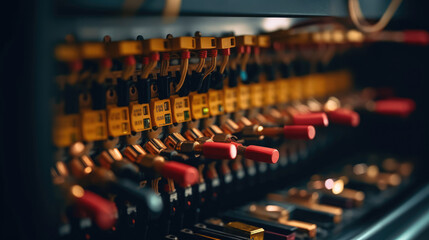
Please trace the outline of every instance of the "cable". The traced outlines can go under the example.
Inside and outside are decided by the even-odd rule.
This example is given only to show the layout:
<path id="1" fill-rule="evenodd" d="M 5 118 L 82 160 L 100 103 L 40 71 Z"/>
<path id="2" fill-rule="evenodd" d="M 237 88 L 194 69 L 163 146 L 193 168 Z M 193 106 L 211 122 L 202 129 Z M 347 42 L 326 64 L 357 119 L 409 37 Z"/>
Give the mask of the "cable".
<path id="1" fill-rule="evenodd" d="M 390 21 L 397 10 L 402 1 L 403 0 L 392 0 L 384 13 L 377 23 L 370 25 L 366 20 L 362 13 L 359 2 L 359 0 L 349 0 L 349 13 L 352 21 L 359 30 L 366 33 L 371 33 L 378 32 L 384 29 Z"/>
<path id="2" fill-rule="evenodd" d="M 210 58 L 211 56 L 210 68 L 206 71 L 205 72 L 202 80 L 203 80 L 211 73 L 216 69 L 217 50 L 216 49 L 212 49 L 211 51 L 210 49 Z"/>
<path id="3" fill-rule="evenodd" d="M 190 52 L 190 51 L 185 50 L 187 51 L 183 51 L 181 55 L 181 65 L 180 69 L 181 75 L 180 80 L 175 89 L 175 91 L 176 93 L 180 91 L 180 90 L 184 84 L 187 74 L 189 64 Z"/>

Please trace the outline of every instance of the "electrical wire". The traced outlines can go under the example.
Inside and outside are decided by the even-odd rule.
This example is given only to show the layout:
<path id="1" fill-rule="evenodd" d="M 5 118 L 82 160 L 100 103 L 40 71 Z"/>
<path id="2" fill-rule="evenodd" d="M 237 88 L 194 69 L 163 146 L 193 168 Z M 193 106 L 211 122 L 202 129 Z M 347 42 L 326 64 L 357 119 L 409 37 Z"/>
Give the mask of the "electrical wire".
<path id="1" fill-rule="evenodd" d="M 402 0 L 392 0 L 384 13 L 377 23 L 371 25 L 364 17 L 360 7 L 359 0 L 349 0 L 348 5 L 349 9 L 349 13 L 352 21 L 359 30 L 366 33 L 372 33 L 382 31 L 388 24 L 402 2 Z"/>
<path id="2" fill-rule="evenodd" d="M 180 68 L 181 75 L 179 83 L 176 86 L 175 91 L 176 93 L 180 91 L 180 90 L 184 84 L 187 75 L 189 64 L 189 59 L 190 55 L 189 50 L 188 52 L 184 54 L 182 53 L 181 65 Z M 185 57 L 183 57 L 185 55 L 189 55 Z"/>
<path id="3" fill-rule="evenodd" d="M 208 70 L 207 71 L 206 70 L 202 79 L 203 80 L 211 73 L 216 69 L 216 61 L 217 57 L 216 56 L 212 56 L 211 59 L 210 66 Z"/>

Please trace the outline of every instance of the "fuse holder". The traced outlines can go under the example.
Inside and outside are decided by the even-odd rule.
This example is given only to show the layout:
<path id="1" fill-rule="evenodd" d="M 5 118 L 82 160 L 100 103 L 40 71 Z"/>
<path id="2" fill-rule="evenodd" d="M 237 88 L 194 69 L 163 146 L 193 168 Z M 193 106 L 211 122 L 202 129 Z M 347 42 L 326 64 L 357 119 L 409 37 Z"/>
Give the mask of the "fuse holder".
<path id="1" fill-rule="evenodd" d="M 211 49 L 216 48 L 216 38 L 214 37 L 197 37 L 196 40 L 196 49 Z"/>
<path id="2" fill-rule="evenodd" d="M 196 43 L 194 38 L 192 37 L 179 37 L 175 38 L 169 39 L 170 46 L 172 51 L 177 51 L 191 49 L 195 49 L 196 47 Z"/>
<path id="3" fill-rule="evenodd" d="M 88 212 L 90 216 L 99 228 L 103 230 L 107 230 L 113 227 L 116 223 L 117 209 L 115 204 L 89 191 L 85 191 L 82 195 L 76 198 L 75 202 L 78 209 L 84 210 L 84 212 Z"/>
<path id="4" fill-rule="evenodd" d="M 180 185 L 180 186 L 185 187 L 197 183 L 199 179 L 199 175 L 198 170 L 194 167 L 184 164 L 177 162 L 172 161 L 170 162 L 165 162 L 162 167 L 161 174 L 166 177 L 172 179 Z"/>
<path id="5" fill-rule="evenodd" d="M 277 149 L 270 148 L 252 145 L 248 145 L 250 146 L 247 146 L 244 153 L 244 157 L 255 161 L 268 163 L 272 164 L 277 163 L 277 162 L 279 158 L 279 153 Z"/>
<path id="6" fill-rule="evenodd" d="M 328 118 L 331 123 L 345 125 L 355 127 L 359 125 L 360 121 L 360 117 L 358 113 L 354 111 L 347 109 L 341 109 L 341 108 L 333 111 L 327 112 Z"/>
<path id="7" fill-rule="evenodd" d="M 319 126 L 323 126 L 325 127 L 329 125 L 329 121 L 327 116 L 326 113 L 299 113 L 301 114 L 296 114 L 292 116 L 294 125 L 308 125 Z"/>
<path id="8" fill-rule="evenodd" d="M 142 45 L 143 49 L 143 53 L 146 54 L 156 52 L 162 52 L 169 51 L 169 46 L 168 41 L 167 39 L 163 39 L 158 38 L 154 39 L 151 39 L 143 40 Z"/>
<path id="9" fill-rule="evenodd" d="M 396 98 L 392 99 L 389 99 L 376 101 L 375 104 L 374 111 L 377 113 L 384 115 L 388 115 L 404 117 L 408 117 L 415 109 L 415 103 L 413 100 L 404 98 Z"/>
<path id="10" fill-rule="evenodd" d="M 202 146 L 202 152 L 205 157 L 215 159 L 235 159 L 237 156 L 237 148 L 233 144 L 227 143 L 209 142 L 205 142 Z"/>
<path id="11" fill-rule="evenodd" d="M 236 39 L 236 45 L 239 46 L 254 46 L 256 43 L 256 36 L 250 35 L 244 35 L 242 36 L 237 36 Z"/>
<path id="12" fill-rule="evenodd" d="M 285 138 L 292 139 L 302 139 L 311 140 L 315 138 L 316 132 L 314 126 L 310 125 L 287 125 L 283 127 L 283 134 Z"/>
<path id="13" fill-rule="evenodd" d="M 235 37 L 220 37 L 222 38 L 217 38 L 217 49 L 227 49 L 234 48 L 236 45 Z"/>

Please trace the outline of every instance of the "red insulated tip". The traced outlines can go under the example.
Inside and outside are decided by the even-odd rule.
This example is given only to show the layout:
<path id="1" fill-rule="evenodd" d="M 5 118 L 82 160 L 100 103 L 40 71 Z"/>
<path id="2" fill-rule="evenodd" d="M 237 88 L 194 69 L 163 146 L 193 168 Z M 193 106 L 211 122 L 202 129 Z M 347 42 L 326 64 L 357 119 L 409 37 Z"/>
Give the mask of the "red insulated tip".
<path id="1" fill-rule="evenodd" d="M 229 143 L 211 142 L 205 142 L 203 145 L 203 155 L 208 158 L 215 159 L 235 159 L 237 155 L 237 149 L 235 145 Z"/>
<path id="2" fill-rule="evenodd" d="M 181 186 L 184 187 L 195 184 L 198 180 L 199 179 L 199 175 L 198 170 L 194 167 L 181 163 L 173 161 L 169 161 L 171 162 L 166 162 L 163 166 L 161 173 L 164 177 L 173 179 L 173 180 Z"/>
<path id="3" fill-rule="evenodd" d="M 136 64 L 136 58 L 135 60 L 134 56 L 126 56 L 124 59 L 124 64 L 127 65 L 131 66 Z"/>
<path id="4" fill-rule="evenodd" d="M 252 145 L 248 146 L 247 146 L 244 153 L 244 157 L 255 161 L 268 163 L 273 164 L 277 162 L 279 158 L 279 153 L 277 149 L 270 148 Z"/>
<path id="5" fill-rule="evenodd" d="M 387 115 L 391 115 L 395 116 L 406 117 L 410 115 L 415 109 L 415 103 L 413 100 L 404 98 L 394 98 L 396 99 L 392 99 L 380 100 L 375 102 L 375 112 L 380 114 Z"/>
<path id="6" fill-rule="evenodd" d="M 315 128 L 311 125 L 287 125 L 283 127 L 283 133 L 285 138 L 292 139 L 301 139 L 310 140 L 314 139 L 316 132 Z"/>
<path id="7" fill-rule="evenodd" d="M 329 121 L 327 116 L 326 113 L 302 113 L 304 114 L 299 114 L 293 115 L 293 123 L 296 125 L 308 125 L 319 126 L 323 126 L 325 127 L 329 125 Z"/>
<path id="8" fill-rule="evenodd" d="M 85 191 L 82 197 L 76 199 L 76 206 L 80 209 L 87 213 L 100 229 L 104 230 L 108 230 L 114 226 L 116 222 L 117 210 L 116 206 L 114 203 L 107 200 L 96 194 L 89 191 Z"/>
<path id="9" fill-rule="evenodd" d="M 340 109 L 342 108 L 335 110 L 327 113 L 329 120 L 331 123 L 345 125 L 355 127 L 359 125 L 360 121 L 360 117 L 358 113 L 354 111 L 347 109 Z"/>

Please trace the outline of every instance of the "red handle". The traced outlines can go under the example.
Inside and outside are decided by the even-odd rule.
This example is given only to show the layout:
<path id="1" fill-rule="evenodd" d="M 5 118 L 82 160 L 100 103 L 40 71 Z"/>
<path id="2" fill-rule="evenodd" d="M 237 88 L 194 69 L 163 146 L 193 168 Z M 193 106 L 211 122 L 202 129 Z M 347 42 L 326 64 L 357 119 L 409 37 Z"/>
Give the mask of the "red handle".
<path id="1" fill-rule="evenodd" d="M 327 115 L 324 113 L 303 113 L 301 114 L 297 114 L 293 115 L 293 123 L 296 125 L 308 125 L 319 126 L 323 126 L 325 127 L 329 125 L 329 121 Z"/>
<path id="2" fill-rule="evenodd" d="M 87 213 L 95 223 L 100 229 L 105 230 L 112 228 L 115 225 L 117 213 L 117 209 L 114 203 L 107 200 L 96 194 L 89 191 L 85 191 L 82 197 L 76 199 L 76 206 L 81 210 Z"/>
<path id="3" fill-rule="evenodd" d="M 404 117 L 408 117 L 415 109 L 415 103 L 412 99 L 402 98 L 396 98 L 392 99 L 389 99 L 376 101 L 375 104 L 375 112 L 381 114 L 386 115 L 390 115 Z"/>
<path id="4" fill-rule="evenodd" d="M 181 186 L 184 187 L 191 185 L 192 185 L 198 182 L 199 176 L 198 170 L 194 167 L 181 163 L 173 161 L 172 161 L 164 163 L 162 168 L 161 173 L 164 177 L 173 179 L 173 180 Z"/>
<path id="5" fill-rule="evenodd" d="M 286 125 L 283 127 L 283 131 L 284 137 L 285 137 L 289 139 L 302 139 L 311 140 L 315 138 L 316 132 L 315 128 L 311 125 Z"/>
<path id="6" fill-rule="evenodd" d="M 279 153 L 277 149 L 270 148 L 252 145 L 248 146 L 247 146 L 244 153 L 244 157 L 255 161 L 268 163 L 273 164 L 277 162 L 279 158 Z"/>
<path id="7" fill-rule="evenodd" d="M 360 122 L 360 117 L 358 113 L 354 111 L 347 109 L 341 109 L 341 108 L 336 110 L 328 112 L 327 114 L 330 122 L 336 124 L 346 125 L 354 127 L 358 126 Z"/>
<path id="8" fill-rule="evenodd" d="M 235 145 L 229 143 L 211 142 L 205 142 L 203 145 L 203 155 L 208 158 L 217 159 L 235 159 L 237 155 L 237 149 Z"/>

